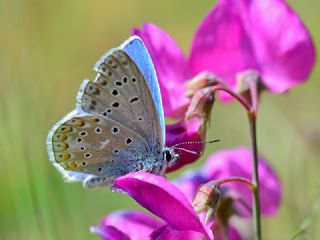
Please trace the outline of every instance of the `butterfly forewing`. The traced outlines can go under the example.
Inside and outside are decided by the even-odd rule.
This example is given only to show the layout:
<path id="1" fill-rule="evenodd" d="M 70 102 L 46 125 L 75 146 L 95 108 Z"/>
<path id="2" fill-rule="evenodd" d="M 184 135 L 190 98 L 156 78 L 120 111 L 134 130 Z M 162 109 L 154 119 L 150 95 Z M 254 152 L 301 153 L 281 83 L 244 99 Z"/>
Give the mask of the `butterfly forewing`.
<path id="1" fill-rule="evenodd" d="M 154 102 L 162 131 L 161 133 L 163 142 L 162 141 L 163 146 L 165 142 L 165 122 L 161 96 L 159 84 L 153 63 L 146 47 L 143 42 L 140 38 L 136 36 L 132 36 L 120 46 L 130 57 L 135 63 L 138 67 L 144 77 L 151 92 Z"/>
<path id="2" fill-rule="evenodd" d="M 148 86 L 143 76 L 137 66 L 123 50 L 118 49 L 100 60 L 95 69 L 98 73 L 94 82 L 84 82 L 78 98 L 79 105 L 83 111 L 90 113 L 99 114 L 118 122 L 142 136 L 151 146 L 158 146 L 159 150 L 163 148 L 162 141 L 163 143 L 161 128 L 155 105 Z"/>

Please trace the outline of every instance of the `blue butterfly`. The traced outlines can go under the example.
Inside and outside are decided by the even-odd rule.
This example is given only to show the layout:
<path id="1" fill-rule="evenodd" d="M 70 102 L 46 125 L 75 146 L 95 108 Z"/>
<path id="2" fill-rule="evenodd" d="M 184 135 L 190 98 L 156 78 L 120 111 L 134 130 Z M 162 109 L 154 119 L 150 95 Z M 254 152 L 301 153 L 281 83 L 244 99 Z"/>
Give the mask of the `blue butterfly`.
<path id="1" fill-rule="evenodd" d="M 173 149 L 165 147 L 165 122 L 158 80 L 149 54 L 142 40 L 136 36 L 132 36 L 118 48 L 111 49 L 96 63 L 94 70 L 98 73 L 94 81 L 84 80 L 77 95 L 76 109 L 71 112 L 60 121 L 52 127 L 48 135 L 47 144 L 50 161 L 64 176 L 69 181 L 83 181 L 83 185 L 88 188 L 112 185 L 115 178 L 131 172 L 145 171 L 160 175 L 164 174 L 167 167 L 174 165 L 179 156 Z"/>

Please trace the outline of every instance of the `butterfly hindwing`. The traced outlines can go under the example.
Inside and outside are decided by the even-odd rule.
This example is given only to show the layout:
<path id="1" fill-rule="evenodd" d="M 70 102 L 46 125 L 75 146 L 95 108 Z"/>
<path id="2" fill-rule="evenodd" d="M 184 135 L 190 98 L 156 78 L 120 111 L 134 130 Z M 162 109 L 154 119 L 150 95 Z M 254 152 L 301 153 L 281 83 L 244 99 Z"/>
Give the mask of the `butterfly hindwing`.
<path id="1" fill-rule="evenodd" d="M 104 176 L 110 178 L 114 178 L 133 171 L 137 171 L 143 169 L 143 165 L 139 166 L 140 162 L 145 156 L 142 150 L 148 149 L 148 143 L 133 131 L 110 119 L 105 118 L 98 115 L 84 114 L 82 115 L 77 115 L 60 124 L 55 130 L 52 135 L 52 148 L 55 162 L 67 171 L 79 172 L 97 176 Z"/>

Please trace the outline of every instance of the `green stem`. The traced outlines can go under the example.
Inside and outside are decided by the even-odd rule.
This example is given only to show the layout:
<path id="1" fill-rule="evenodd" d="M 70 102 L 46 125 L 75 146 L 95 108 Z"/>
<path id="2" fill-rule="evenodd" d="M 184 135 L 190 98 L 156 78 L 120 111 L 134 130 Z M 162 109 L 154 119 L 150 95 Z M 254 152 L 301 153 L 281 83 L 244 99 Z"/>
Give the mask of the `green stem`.
<path id="1" fill-rule="evenodd" d="M 258 161 L 258 151 L 257 147 L 256 126 L 256 117 L 255 113 L 249 112 L 248 114 L 250 127 L 250 131 L 252 150 L 253 159 L 252 170 L 252 182 L 255 186 L 255 188 L 253 192 L 253 222 L 255 235 L 255 239 L 257 240 L 261 240 L 261 230 L 260 211 L 260 207 L 259 186 L 259 182 Z"/>

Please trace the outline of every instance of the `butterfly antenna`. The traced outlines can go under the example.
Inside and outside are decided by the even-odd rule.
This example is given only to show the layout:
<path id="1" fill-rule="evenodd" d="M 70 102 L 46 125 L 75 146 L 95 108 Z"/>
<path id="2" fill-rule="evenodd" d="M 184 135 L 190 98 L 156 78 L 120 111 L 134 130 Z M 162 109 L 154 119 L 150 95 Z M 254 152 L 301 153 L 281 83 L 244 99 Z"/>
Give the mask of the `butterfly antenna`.
<path id="1" fill-rule="evenodd" d="M 203 153 L 202 152 L 198 152 L 190 150 L 187 149 L 174 147 L 174 149 L 176 149 L 184 151 L 195 155 L 199 155 Z"/>
<path id="2" fill-rule="evenodd" d="M 194 144 L 202 144 L 213 143 L 218 142 L 221 140 L 219 139 L 213 139 L 215 140 L 203 141 L 195 141 L 183 142 L 173 145 L 172 148 L 174 148 L 179 149 L 175 147 L 178 147 L 176 146 L 184 145 L 189 144 L 187 145 Z"/>

